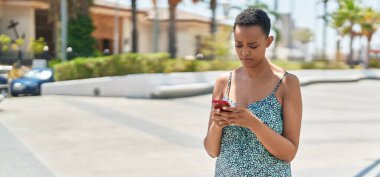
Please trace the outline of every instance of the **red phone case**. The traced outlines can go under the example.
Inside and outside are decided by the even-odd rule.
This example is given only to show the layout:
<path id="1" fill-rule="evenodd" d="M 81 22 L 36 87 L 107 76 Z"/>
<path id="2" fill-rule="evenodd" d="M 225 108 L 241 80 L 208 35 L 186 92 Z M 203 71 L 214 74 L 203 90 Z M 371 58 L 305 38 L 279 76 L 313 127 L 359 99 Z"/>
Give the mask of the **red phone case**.
<path id="1" fill-rule="evenodd" d="M 216 104 L 215 108 L 230 107 L 230 105 L 228 101 L 224 100 L 211 100 L 213 101 L 211 102 Z"/>

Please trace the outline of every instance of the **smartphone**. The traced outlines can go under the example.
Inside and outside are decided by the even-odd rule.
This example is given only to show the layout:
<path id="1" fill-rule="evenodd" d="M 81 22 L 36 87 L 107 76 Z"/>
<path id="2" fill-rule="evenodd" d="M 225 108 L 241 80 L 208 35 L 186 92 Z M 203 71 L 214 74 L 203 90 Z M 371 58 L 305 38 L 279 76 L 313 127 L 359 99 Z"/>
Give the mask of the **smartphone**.
<path id="1" fill-rule="evenodd" d="M 228 101 L 224 100 L 212 100 L 212 104 L 213 102 L 215 104 L 214 108 L 218 108 L 221 109 L 223 107 L 230 107 L 230 105 Z"/>

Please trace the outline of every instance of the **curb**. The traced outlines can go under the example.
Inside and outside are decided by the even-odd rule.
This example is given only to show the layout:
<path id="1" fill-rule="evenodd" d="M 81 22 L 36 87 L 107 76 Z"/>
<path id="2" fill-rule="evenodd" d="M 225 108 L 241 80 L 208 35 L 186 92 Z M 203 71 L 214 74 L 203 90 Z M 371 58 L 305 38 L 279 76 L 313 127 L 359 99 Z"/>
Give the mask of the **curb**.
<path id="1" fill-rule="evenodd" d="M 208 71 L 206 72 L 195 72 L 173 73 L 163 74 L 165 73 L 134 74 L 123 76 L 119 76 L 96 78 L 78 80 L 64 81 L 52 83 L 47 83 L 42 85 L 41 90 L 42 90 L 41 95 L 65 95 L 88 96 L 113 97 L 120 97 L 144 99 L 165 99 L 186 97 L 212 93 L 214 87 L 214 83 L 217 77 L 230 71 Z M 299 78 L 301 86 L 305 86 L 320 83 L 330 83 L 353 82 L 368 79 L 380 79 L 380 69 L 370 69 L 368 70 L 291 70 L 287 72 L 294 74 Z"/>
<path id="2" fill-rule="evenodd" d="M 164 99 L 184 97 L 190 96 L 194 96 L 204 94 L 208 94 L 212 93 L 214 85 L 213 83 L 200 83 L 196 84 L 188 84 L 168 86 L 160 86 L 156 87 L 156 91 L 152 93 L 150 98 L 155 99 Z M 326 83 L 338 83 L 357 82 L 363 80 L 380 80 L 380 70 L 353 70 L 358 73 L 352 74 L 342 75 L 336 74 L 338 75 L 320 76 L 304 76 L 303 78 L 301 74 L 297 75 L 299 77 L 301 86 L 307 86 L 315 84 Z M 340 70 L 317 70 L 323 72 L 334 72 L 338 73 L 343 71 Z M 300 72 L 298 70 L 290 73 L 298 73 L 305 72 L 305 70 Z"/>

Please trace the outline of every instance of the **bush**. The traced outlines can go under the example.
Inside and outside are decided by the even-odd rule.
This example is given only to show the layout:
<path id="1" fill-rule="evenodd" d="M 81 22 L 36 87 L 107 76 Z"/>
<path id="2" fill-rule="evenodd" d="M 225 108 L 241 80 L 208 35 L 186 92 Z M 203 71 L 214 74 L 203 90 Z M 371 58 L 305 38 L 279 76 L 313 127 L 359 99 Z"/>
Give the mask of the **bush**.
<path id="1" fill-rule="evenodd" d="M 93 58 L 88 58 L 80 57 L 70 61 L 61 63 L 54 60 L 49 63 L 49 66 L 53 67 L 55 71 L 55 79 L 59 81 L 60 80 L 66 80 L 79 79 L 99 77 L 110 76 L 124 75 L 128 74 L 141 73 L 161 73 L 165 71 L 166 63 L 169 55 L 160 53 L 154 54 L 148 54 L 144 55 L 140 54 L 131 53 L 129 54 L 118 55 L 108 56 L 104 56 Z M 186 69 L 178 71 L 187 71 L 187 66 Z"/>
<path id="2" fill-rule="evenodd" d="M 297 70 L 302 69 L 302 64 L 300 62 L 290 61 L 285 60 L 281 60 L 277 59 L 279 60 L 271 60 L 273 61 L 270 61 L 278 66 L 283 68 L 287 70 Z"/>
<path id="3" fill-rule="evenodd" d="M 59 60 L 53 60 L 49 62 L 49 66 L 54 68 L 55 72 L 55 78 L 57 81 L 77 79 L 91 78 L 109 76 L 115 76 L 140 73 L 159 73 L 182 72 L 212 71 L 215 70 L 231 70 L 239 67 L 241 64 L 239 60 L 224 59 L 206 60 L 196 60 L 174 59 L 169 59 L 169 54 L 165 53 L 145 54 L 130 53 L 120 55 L 104 56 L 89 58 L 80 57 L 70 61 L 62 62 Z M 287 70 L 306 69 L 346 69 L 350 67 L 342 62 L 322 60 L 304 63 L 292 61 L 280 60 L 274 60 L 273 63 Z"/>
<path id="4" fill-rule="evenodd" d="M 371 59 L 369 62 L 369 67 L 372 68 L 380 68 L 380 60 L 376 59 Z"/>
<path id="5" fill-rule="evenodd" d="M 49 60 L 48 63 L 48 67 L 53 68 L 54 68 L 54 66 L 61 63 L 62 61 L 59 59 L 51 59 L 53 60 Z"/>
<path id="6" fill-rule="evenodd" d="M 318 60 L 315 60 L 317 61 L 307 62 L 302 64 L 302 68 L 305 69 L 348 69 L 351 67 L 344 62 L 340 61 Z"/>

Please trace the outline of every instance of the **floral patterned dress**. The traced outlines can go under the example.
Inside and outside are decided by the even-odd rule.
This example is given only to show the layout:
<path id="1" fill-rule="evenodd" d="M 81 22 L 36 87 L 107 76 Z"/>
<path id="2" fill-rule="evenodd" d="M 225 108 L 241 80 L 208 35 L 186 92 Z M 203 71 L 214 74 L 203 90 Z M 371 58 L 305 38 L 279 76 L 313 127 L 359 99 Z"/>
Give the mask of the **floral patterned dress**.
<path id="1" fill-rule="evenodd" d="M 285 177 L 291 176 L 291 168 L 290 164 L 275 157 L 266 150 L 266 149 L 251 130 L 247 128 L 235 125 L 230 125 L 223 128 L 222 132 L 221 151 L 216 162 L 215 177 L 251 177 L 287 176 Z M 283 79 L 288 73 L 287 71 L 275 87 L 272 93 L 268 96 L 256 102 L 250 104 L 246 107 L 269 127 L 279 134 L 282 134 L 283 130 L 283 120 L 282 107 L 276 98 L 275 94 Z M 231 83 L 232 72 L 230 72 L 227 89 L 223 99 L 228 101 L 232 106 L 236 106 L 236 103 L 229 98 L 229 91 Z"/>

